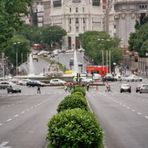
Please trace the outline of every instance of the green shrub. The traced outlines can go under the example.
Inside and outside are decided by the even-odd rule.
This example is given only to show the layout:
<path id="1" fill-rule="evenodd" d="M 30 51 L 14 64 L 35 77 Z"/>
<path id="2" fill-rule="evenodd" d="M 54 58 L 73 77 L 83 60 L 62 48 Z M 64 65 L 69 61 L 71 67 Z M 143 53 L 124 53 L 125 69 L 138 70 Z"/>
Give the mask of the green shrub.
<path id="1" fill-rule="evenodd" d="M 86 110 L 88 110 L 88 108 L 86 100 L 85 101 L 84 97 L 81 96 L 76 94 L 71 94 L 73 95 L 69 95 L 64 98 L 59 104 L 57 110 L 58 112 L 68 109 L 80 108 Z"/>
<path id="2" fill-rule="evenodd" d="M 76 92 L 81 92 L 83 95 L 84 97 L 86 94 L 85 88 L 78 86 L 77 86 L 72 90 L 71 94 L 75 93 Z"/>
<path id="3" fill-rule="evenodd" d="M 74 92 L 73 91 L 72 95 L 79 95 L 83 97 L 84 97 L 83 93 L 78 91 Z"/>
<path id="4" fill-rule="evenodd" d="M 103 148 L 103 134 L 102 130 L 96 120 L 93 114 L 90 112 L 78 108 L 76 109 L 66 110 L 57 114 L 58 115 L 54 115 L 48 123 L 48 134 L 47 139 L 49 140 L 50 144 L 57 148 Z"/>

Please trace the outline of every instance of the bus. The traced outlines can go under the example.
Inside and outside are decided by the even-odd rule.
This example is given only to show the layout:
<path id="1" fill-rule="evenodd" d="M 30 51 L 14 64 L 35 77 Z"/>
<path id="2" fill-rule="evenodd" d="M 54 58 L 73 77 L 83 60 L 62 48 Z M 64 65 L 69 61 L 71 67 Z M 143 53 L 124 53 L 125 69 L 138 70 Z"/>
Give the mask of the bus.
<path id="1" fill-rule="evenodd" d="M 105 65 L 100 66 L 96 65 L 88 65 L 90 66 L 86 66 L 86 71 L 88 74 L 92 74 L 92 75 L 96 73 L 101 75 L 101 77 L 102 77 L 108 73 L 108 66 L 103 66 Z"/>

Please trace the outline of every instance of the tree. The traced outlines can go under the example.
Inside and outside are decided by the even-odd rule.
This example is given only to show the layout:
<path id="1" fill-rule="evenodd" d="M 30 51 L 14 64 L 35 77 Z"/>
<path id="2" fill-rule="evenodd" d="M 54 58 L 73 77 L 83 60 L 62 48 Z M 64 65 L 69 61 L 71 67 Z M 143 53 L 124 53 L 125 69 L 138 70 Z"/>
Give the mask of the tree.
<path id="1" fill-rule="evenodd" d="M 62 38 L 66 35 L 66 31 L 60 27 L 58 26 L 48 26 L 44 28 L 43 31 L 42 35 L 43 43 L 47 44 L 51 50 L 51 46 L 55 45 L 56 43 L 61 44 L 61 42 Z"/>
<path id="2" fill-rule="evenodd" d="M 137 28 L 136 32 L 130 34 L 129 43 L 129 48 L 131 51 L 135 51 L 139 53 L 140 56 L 144 56 L 145 55 L 144 53 L 146 48 L 148 48 L 148 46 L 146 47 L 144 47 L 148 44 L 144 43 L 147 41 L 148 37 L 148 23 L 147 23 L 143 25 L 138 29 Z"/>
<path id="3" fill-rule="evenodd" d="M 42 43 L 42 37 L 43 27 L 39 27 L 28 25 L 24 24 L 26 25 L 24 25 L 18 30 L 17 34 L 23 35 L 24 36 L 29 40 L 31 44 L 38 43 Z"/>
<path id="4" fill-rule="evenodd" d="M 105 52 L 110 50 L 112 54 L 112 61 L 116 62 L 117 64 L 121 59 L 121 55 L 122 57 L 121 50 L 118 48 L 120 40 L 117 38 L 111 38 L 107 33 L 103 32 L 91 31 L 89 31 L 82 34 L 80 34 L 80 41 L 82 46 L 85 50 L 87 55 L 92 59 L 93 59 L 94 63 L 94 64 L 99 65 L 97 64 L 102 64 L 102 52 L 103 50 L 105 54 Z M 106 58 L 105 55 L 104 58 Z M 116 53 L 115 51 L 116 48 Z M 116 56 L 117 55 L 119 56 Z"/>
<path id="5" fill-rule="evenodd" d="M 27 55 L 30 51 L 29 45 L 29 41 L 25 38 L 22 36 L 17 36 L 19 35 L 15 36 L 9 40 L 8 45 L 5 49 L 4 51 L 5 55 L 5 56 L 9 57 L 9 59 L 14 66 L 16 66 L 16 53 L 18 57 L 17 65 L 18 64 L 19 66 L 24 60 L 25 62 L 27 58 Z M 22 57 L 23 59 L 23 60 L 22 62 Z"/>
<path id="6" fill-rule="evenodd" d="M 3 48 L 7 46 L 7 41 L 12 38 L 15 32 L 23 23 L 22 19 L 21 21 L 22 14 L 26 15 L 28 12 L 28 6 L 30 6 L 31 2 L 31 0 L 0 0 L 0 32 L 0 52 L 2 52 Z"/>

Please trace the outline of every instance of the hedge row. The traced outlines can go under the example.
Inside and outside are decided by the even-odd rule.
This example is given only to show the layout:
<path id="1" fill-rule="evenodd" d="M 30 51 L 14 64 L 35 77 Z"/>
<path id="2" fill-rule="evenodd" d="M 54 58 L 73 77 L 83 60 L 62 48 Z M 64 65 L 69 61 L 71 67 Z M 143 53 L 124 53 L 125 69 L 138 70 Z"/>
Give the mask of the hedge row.
<path id="1" fill-rule="evenodd" d="M 94 115 L 89 111 L 85 96 L 85 94 L 86 94 L 84 89 L 80 87 L 76 87 L 71 94 L 71 95 L 66 96 L 59 104 L 57 109 L 58 113 L 51 118 L 48 123 L 48 133 L 47 138 L 50 142 L 50 147 L 59 148 L 103 148 L 103 132 Z"/>

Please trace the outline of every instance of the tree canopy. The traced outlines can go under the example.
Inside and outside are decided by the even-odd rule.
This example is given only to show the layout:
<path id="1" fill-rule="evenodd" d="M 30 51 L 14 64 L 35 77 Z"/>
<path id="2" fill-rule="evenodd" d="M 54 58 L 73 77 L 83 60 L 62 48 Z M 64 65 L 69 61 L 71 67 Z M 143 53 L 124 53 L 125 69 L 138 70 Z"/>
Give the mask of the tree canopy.
<path id="1" fill-rule="evenodd" d="M 122 53 L 121 55 L 121 50 L 122 49 L 118 48 L 120 40 L 117 38 L 111 38 L 107 33 L 103 32 L 92 31 L 88 31 L 80 35 L 80 40 L 82 47 L 83 48 L 84 48 L 87 55 L 92 59 L 93 59 L 94 64 L 102 64 L 102 51 L 104 51 L 104 60 L 106 59 L 105 53 L 106 53 L 105 51 L 111 51 L 112 60 L 112 64 L 114 62 L 119 63 L 119 62 L 121 59 Z"/>
<path id="2" fill-rule="evenodd" d="M 148 53 L 148 43 L 147 45 L 148 39 L 148 23 L 145 23 L 145 24 L 140 27 L 140 28 L 136 30 L 136 32 L 130 34 L 129 43 L 129 48 L 131 51 L 135 51 L 139 53 L 139 55 L 143 57 L 143 55 L 144 57 L 147 51 Z"/>
<path id="3" fill-rule="evenodd" d="M 22 14 L 26 15 L 28 12 L 28 6 L 30 6 L 31 2 L 31 0 L 0 0 L 0 32 L 0 52 L 2 52 L 3 48 L 7 45 L 7 41 L 12 37 L 17 29 L 22 25 L 23 21 L 21 20 Z"/>

